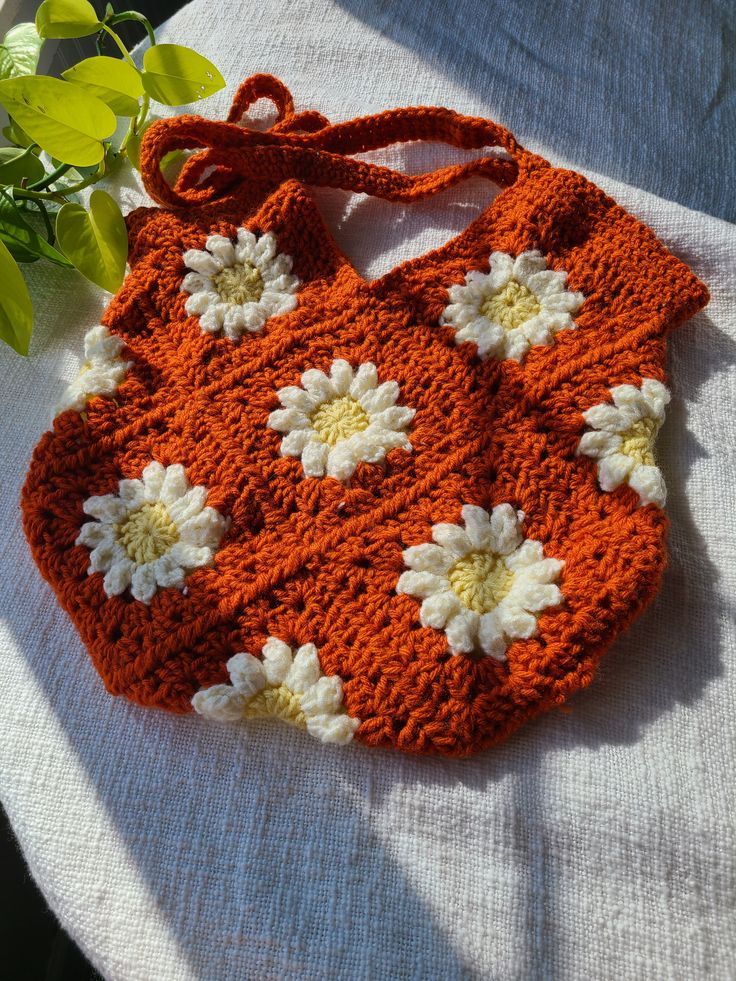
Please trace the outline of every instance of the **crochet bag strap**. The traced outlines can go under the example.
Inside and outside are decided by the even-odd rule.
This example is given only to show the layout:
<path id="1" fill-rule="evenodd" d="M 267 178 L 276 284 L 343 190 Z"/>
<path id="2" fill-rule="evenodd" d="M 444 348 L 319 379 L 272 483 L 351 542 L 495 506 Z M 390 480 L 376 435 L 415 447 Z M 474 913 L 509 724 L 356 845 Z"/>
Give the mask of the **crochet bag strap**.
<path id="1" fill-rule="evenodd" d="M 279 80 L 269 75 L 254 75 L 241 85 L 225 123 L 188 115 L 161 120 L 146 130 L 141 149 L 141 170 L 146 191 L 162 206 L 176 208 L 199 206 L 227 196 L 237 182 L 244 180 L 273 187 L 292 177 L 313 185 L 332 186 L 406 203 L 430 195 L 477 174 L 505 187 L 513 183 L 521 173 L 549 165 L 544 159 L 524 149 L 507 129 L 485 118 L 465 116 L 447 108 L 420 106 L 394 109 L 335 124 L 313 110 L 295 114 L 291 94 Z M 407 175 L 383 166 L 352 159 L 354 154 L 414 140 L 435 141 L 470 150 L 489 146 L 500 147 L 506 156 L 490 155 L 416 175 Z M 277 106 L 277 122 L 269 131 L 253 130 L 236 124 L 250 104 L 265 96 Z M 173 187 L 168 183 L 159 166 L 165 155 L 175 150 L 195 150 Z"/>

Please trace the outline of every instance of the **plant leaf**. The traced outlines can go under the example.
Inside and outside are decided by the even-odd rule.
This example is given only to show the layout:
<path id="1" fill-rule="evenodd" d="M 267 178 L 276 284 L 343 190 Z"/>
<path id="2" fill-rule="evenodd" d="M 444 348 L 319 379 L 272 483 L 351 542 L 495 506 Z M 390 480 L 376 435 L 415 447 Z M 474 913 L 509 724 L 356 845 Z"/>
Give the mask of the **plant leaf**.
<path id="1" fill-rule="evenodd" d="M 216 67 L 207 59 L 190 48 L 172 44 L 156 44 L 145 52 L 143 62 L 144 69 L 143 84 L 146 91 L 153 99 L 165 105 L 176 106 L 194 102 L 207 97 L 225 86 L 225 81 Z"/>
<path id="2" fill-rule="evenodd" d="M 0 152 L 0 185 L 8 185 L 19 184 L 25 177 L 30 184 L 42 179 L 45 173 L 44 165 L 34 153 L 15 147 L 1 147 Z"/>
<path id="3" fill-rule="evenodd" d="M 71 83 L 50 77 L 33 75 L 0 81 L 0 101 L 19 126 L 48 153 L 69 164 L 83 166 L 99 163 L 105 153 L 102 141 L 115 131 L 116 119 L 113 111 L 100 100 Z"/>
<path id="4" fill-rule="evenodd" d="M 28 224 L 13 198 L 6 190 L 0 189 L 0 238 L 17 262 L 33 262 L 40 258 L 45 258 L 63 267 L 71 267 L 72 263 L 56 249 L 52 246 Z"/>
<path id="5" fill-rule="evenodd" d="M 102 190 L 95 189 L 90 196 L 88 212 L 80 204 L 68 203 L 61 208 L 56 218 L 56 233 L 60 248 L 77 269 L 89 280 L 110 292 L 115 292 L 123 281 L 128 249 L 127 232 L 123 217 L 118 206 L 111 196 Z"/>
<path id="6" fill-rule="evenodd" d="M 143 95 L 143 86 L 139 72 L 127 62 L 108 56 L 97 56 L 86 59 L 61 73 L 63 78 L 78 85 L 107 104 L 116 115 L 133 116 L 137 114 L 139 109 L 138 99 Z"/>
<path id="7" fill-rule="evenodd" d="M 35 24 L 37 31 L 41 38 L 79 38 L 95 33 L 102 28 L 93 6 L 86 0 L 44 0 L 37 11 Z"/>
<path id="8" fill-rule="evenodd" d="M 5 36 L 0 47 L 0 79 L 33 74 L 36 70 L 43 41 L 39 36 L 33 23 L 19 23 L 10 29 Z"/>
<path id="9" fill-rule="evenodd" d="M 14 123 L 11 118 L 8 126 L 4 127 L 1 132 L 4 138 L 14 145 L 22 147 L 27 147 L 33 144 L 33 141 L 25 134 L 21 128 Z"/>
<path id="10" fill-rule="evenodd" d="M 28 352 L 33 323 L 32 303 L 25 282 L 18 266 L 5 245 L 0 240 L 0 280 L 3 285 L 0 291 L 0 338 L 8 344 L 18 353 L 25 356 Z"/>

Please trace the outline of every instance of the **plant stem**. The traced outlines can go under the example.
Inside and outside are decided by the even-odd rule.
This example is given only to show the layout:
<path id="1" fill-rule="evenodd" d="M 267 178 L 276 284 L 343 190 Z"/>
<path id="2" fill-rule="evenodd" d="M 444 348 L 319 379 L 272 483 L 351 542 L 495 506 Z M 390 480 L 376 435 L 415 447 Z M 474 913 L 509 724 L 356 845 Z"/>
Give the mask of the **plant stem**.
<path id="1" fill-rule="evenodd" d="M 49 244 L 53 246 L 55 241 L 55 235 L 53 227 L 48 214 L 47 209 L 43 202 L 37 199 L 34 203 L 35 203 L 38 208 L 47 231 L 47 237 Z"/>
<path id="2" fill-rule="evenodd" d="M 40 180 L 28 185 L 28 189 L 36 191 L 42 191 L 51 185 L 61 176 L 71 168 L 71 164 L 60 164 L 50 173 L 46 175 Z"/>
<path id="3" fill-rule="evenodd" d="M 140 110 L 136 117 L 132 118 L 128 128 L 119 148 L 119 153 L 124 153 L 131 138 L 138 133 L 140 128 L 144 123 L 147 116 L 150 103 L 150 97 L 146 94 L 143 98 Z"/>
<path id="4" fill-rule="evenodd" d="M 102 28 L 113 40 L 121 52 L 125 60 L 134 68 L 138 71 L 138 69 L 135 63 L 127 49 L 120 38 L 106 23 L 102 23 Z"/>
<path id="5" fill-rule="evenodd" d="M 106 170 L 106 159 L 104 157 L 96 171 L 84 179 L 57 192 L 47 192 L 34 190 L 30 188 L 26 189 L 17 188 L 13 192 L 26 199 L 36 201 L 50 200 L 63 204 L 68 196 L 77 192 L 97 182 L 105 176 Z"/>
<path id="6" fill-rule="evenodd" d="M 152 46 L 156 43 L 154 30 L 149 20 L 144 15 L 132 10 L 118 13 L 106 20 L 107 25 L 114 26 L 120 23 L 132 21 L 141 24 L 145 29 Z"/>

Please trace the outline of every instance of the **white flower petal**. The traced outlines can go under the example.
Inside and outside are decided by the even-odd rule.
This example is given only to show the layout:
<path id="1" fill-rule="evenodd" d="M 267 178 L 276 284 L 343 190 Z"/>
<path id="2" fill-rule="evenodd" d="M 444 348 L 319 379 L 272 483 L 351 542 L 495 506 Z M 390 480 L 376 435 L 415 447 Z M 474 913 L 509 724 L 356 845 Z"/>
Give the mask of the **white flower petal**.
<path id="1" fill-rule="evenodd" d="M 394 405 L 399 395 L 399 387 L 397 382 L 393 381 L 386 381 L 378 386 L 375 390 L 370 391 L 363 395 L 359 399 L 360 403 L 365 411 L 372 415 L 383 411 L 393 405 Z"/>
<path id="2" fill-rule="evenodd" d="M 292 664 L 285 678 L 284 683 L 294 694 L 301 695 L 317 682 L 321 674 L 320 664 L 316 647 L 311 643 L 300 646 L 294 655 Z"/>
<path id="3" fill-rule="evenodd" d="M 331 380 L 321 371 L 317 369 L 309 369 L 302 374 L 301 378 L 302 386 L 320 403 L 332 400 L 338 395 Z"/>
<path id="4" fill-rule="evenodd" d="M 505 653 L 508 645 L 502 628 L 494 611 L 480 617 L 478 632 L 478 639 L 480 647 L 484 654 L 500 661 L 505 660 Z"/>
<path id="5" fill-rule="evenodd" d="M 450 589 L 448 583 L 448 588 L 443 592 L 433 594 L 423 601 L 420 610 L 420 620 L 423 626 L 438 629 L 444 628 L 448 620 L 462 612 L 463 606 L 456 594 Z"/>
<path id="6" fill-rule="evenodd" d="M 303 389 L 297 386 L 287 386 L 278 390 L 278 396 L 283 406 L 287 408 L 293 408 L 306 415 L 310 414 L 314 411 L 318 404 L 317 400 Z"/>
<path id="7" fill-rule="evenodd" d="M 451 618 L 445 629 L 447 640 L 453 653 L 470 653 L 475 650 L 478 638 L 479 618 L 478 614 L 468 609 L 463 609 L 460 613 Z"/>
<path id="8" fill-rule="evenodd" d="M 261 692 L 266 685 L 268 672 L 266 663 L 248 653 L 236 653 L 227 661 L 227 667 L 233 688 L 239 692 L 246 700 Z"/>
<path id="9" fill-rule="evenodd" d="M 107 596 L 116 596 L 122 594 L 128 587 L 131 581 L 131 577 L 134 567 L 132 561 L 119 561 L 112 565 L 106 573 L 103 582 L 103 588 Z"/>
<path id="10" fill-rule="evenodd" d="M 127 504 L 112 494 L 95 496 L 86 500 L 83 504 L 84 513 L 102 522 L 116 524 L 124 520 L 128 512 Z"/>
<path id="11" fill-rule="evenodd" d="M 343 442 L 329 449 L 325 469 L 327 475 L 341 481 L 346 481 L 352 476 L 359 461 L 353 447 L 347 442 Z M 308 466 L 304 462 L 305 474 Z"/>
<path id="12" fill-rule="evenodd" d="M 231 241 L 223 236 L 217 235 L 210 235 L 206 241 L 205 247 L 221 264 L 223 268 L 233 266 L 236 260 L 234 247 Z"/>
<path id="13" fill-rule="evenodd" d="M 436 575 L 445 575 L 456 559 L 455 555 L 439 545 L 435 545 L 427 543 L 409 547 L 403 551 L 403 559 L 406 566 L 419 572 L 430 572 Z"/>
<path id="14" fill-rule="evenodd" d="M 300 706 L 305 715 L 314 716 L 337 713 L 341 709 L 343 698 L 342 680 L 336 676 L 320 676 L 309 685 L 304 687 L 304 693 L 300 699 Z M 319 676 L 319 666 L 317 670 Z"/>
<path id="15" fill-rule="evenodd" d="M 204 276 L 210 277 L 216 274 L 222 270 L 222 264 L 206 251 L 195 250 L 193 249 L 185 252 L 183 258 L 184 262 L 187 267 Z"/>
<path id="16" fill-rule="evenodd" d="M 447 587 L 447 579 L 427 572 L 407 571 L 401 575 L 396 586 L 396 592 L 409 594 L 421 598 L 425 598 L 437 593 L 444 592 Z"/>
<path id="17" fill-rule="evenodd" d="M 517 604 L 523 609 L 529 612 L 538 612 L 548 607 L 560 605 L 562 598 L 561 590 L 554 584 L 543 584 L 520 578 L 515 581 L 514 585 L 508 595 L 508 599 Z"/>
<path id="18" fill-rule="evenodd" d="M 350 395 L 354 398 L 358 399 L 370 391 L 376 388 L 378 383 L 378 378 L 376 366 L 370 361 L 360 364 L 350 388 Z"/>
<path id="19" fill-rule="evenodd" d="M 335 392 L 338 396 L 343 396 L 347 394 L 353 381 L 353 369 L 347 361 L 341 359 L 337 359 L 332 363 L 330 371 L 330 376 Z"/>
<path id="20" fill-rule="evenodd" d="M 461 510 L 461 514 L 469 540 L 475 549 L 483 549 L 492 547 L 492 533 L 490 517 L 487 511 L 480 507 L 472 505 L 464 505 Z"/>
<path id="21" fill-rule="evenodd" d="M 191 488 L 179 498 L 167 504 L 167 509 L 170 517 L 177 525 L 181 529 L 186 526 L 187 522 L 198 515 L 203 510 L 207 495 L 206 487 L 197 486 Z"/>
<path id="22" fill-rule="evenodd" d="M 243 695 L 228 685 L 214 685 L 196 692 L 191 701 L 196 712 L 214 720 L 224 722 L 238 721 L 244 718 L 247 700 Z"/>
<path id="23" fill-rule="evenodd" d="M 151 502 L 159 499 L 160 494 L 166 473 L 166 469 L 158 461 L 151 461 L 143 471 L 142 476 L 146 501 Z"/>
<path id="24" fill-rule="evenodd" d="M 262 649 L 263 657 L 263 669 L 269 685 L 279 685 L 283 683 L 292 665 L 293 658 L 291 648 L 284 642 L 274 637 L 269 637 Z"/>
<path id="25" fill-rule="evenodd" d="M 344 745 L 351 741 L 356 730 L 360 724 L 359 720 L 351 718 L 342 712 L 341 714 L 332 716 L 306 716 L 307 729 L 310 734 L 324 743 Z"/>
<path id="26" fill-rule="evenodd" d="M 307 443 L 302 454 L 302 464 L 304 472 L 307 477 L 320 477 L 324 476 L 330 451 L 330 446 L 320 441 L 314 440 Z"/>
<path id="27" fill-rule="evenodd" d="M 638 418 L 635 412 L 631 410 L 628 406 L 624 409 L 608 404 L 598 404 L 583 412 L 583 417 L 588 425 L 596 429 L 617 433 L 627 430 Z"/>
<path id="28" fill-rule="evenodd" d="M 269 427 L 282 432 L 288 432 L 292 430 L 307 429 L 311 432 L 311 424 L 309 418 L 301 410 L 294 408 L 288 408 L 273 411 L 269 416 L 267 423 Z"/>
<path id="29" fill-rule="evenodd" d="M 135 599 L 147 604 L 151 601 L 157 590 L 157 585 L 154 568 L 149 564 L 139 566 L 133 571 L 131 579 L 131 593 Z"/>
<path id="30" fill-rule="evenodd" d="M 453 555 L 458 558 L 465 556 L 473 549 L 472 543 L 466 532 L 458 526 L 448 523 L 440 523 L 433 526 L 432 531 L 432 537 L 436 544 L 446 549 Z"/>
<path id="31" fill-rule="evenodd" d="M 190 488 L 183 465 L 178 464 L 174 464 L 166 468 L 166 471 L 159 495 L 160 500 L 165 504 L 170 504 L 184 496 Z"/>
<path id="32" fill-rule="evenodd" d="M 544 258 L 538 250 L 532 250 L 520 254 L 515 260 L 513 266 L 513 276 L 519 282 L 525 285 L 529 277 L 546 269 L 546 262 Z"/>
<path id="33" fill-rule="evenodd" d="M 284 436 L 281 442 L 280 451 L 283 456 L 287 456 L 300 457 L 308 443 L 312 441 L 320 442 L 312 429 L 305 428 L 303 429 L 295 429 L 287 433 Z M 279 428 L 275 426 L 272 428 Z"/>
<path id="34" fill-rule="evenodd" d="M 615 452 L 620 448 L 622 440 L 620 435 L 604 430 L 591 430 L 584 433 L 580 439 L 577 452 L 596 459 L 610 455 Z"/>
<path id="35" fill-rule="evenodd" d="M 629 478 L 629 485 L 639 494 L 641 505 L 655 504 L 661 508 L 666 504 L 666 489 L 663 476 L 657 466 L 645 465 L 635 465 Z"/>
<path id="36" fill-rule="evenodd" d="M 508 555 L 519 546 L 522 540 L 520 525 L 524 517 L 523 512 L 517 512 L 509 503 L 503 503 L 494 508 L 490 516 L 490 530 L 491 548 L 500 555 Z"/>
<path id="37" fill-rule="evenodd" d="M 75 542 L 76 545 L 85 545 L 93 549 L 104 542 L 113 545 L 115 541 L 115 525 L 95 521 L 86 523 L 81 526 L 79 534 Z"/>
<path id="38" fill-rule="evenodd" d="M 494 612 L 499 623 L 507 637 L 514 639 L 527 639 L 535 635 L 537 631 L 537 618 L 519 606 L 512 603 L 507 599 L 500 603 Z"/>
<path id="39" fill-rule="evenodd" d="M 614 453 L 598 461 L 598 477 L 601 488 L 605 491 L 613 491 L 625 481 L 635 465 L 629 457 L 620 453 Z"/>

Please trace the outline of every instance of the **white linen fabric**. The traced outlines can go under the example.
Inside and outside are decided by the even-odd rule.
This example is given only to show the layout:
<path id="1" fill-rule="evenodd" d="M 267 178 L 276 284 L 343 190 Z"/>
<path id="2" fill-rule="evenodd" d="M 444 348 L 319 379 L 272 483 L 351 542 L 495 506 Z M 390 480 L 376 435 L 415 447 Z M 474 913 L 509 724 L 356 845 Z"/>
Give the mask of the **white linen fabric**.
<path id="1" fill-rule="evenodd" d="M 38 319 L 29 360 L 0 351 L 0 552 L 4 563 L 0 589 L 0 794 L 34 877 L 63 924 L 106 978 L 130 981 L 205 979 L 728 978 L 734 965 L 734 829 L 736 517 L 736 342 L 733 226 L 609 180 L 589 175 L 648 225 L 711 287 L 710 307 L 672 335 L 670 346 L 672 401 L 657 447 L 672 521 L 669 569 L 660 596 L 609 655 L 593 685 L 561 711 L 539 718 L 502 746 L 463 762 L 350 747 L 329 747 L 285 725 L 263 723 L 237 728 L 141 708 L 106 695 L 74 629 L 33 565 L 21 531 L 17 499 L 31 452 L 63 388 L 77 371 L 85 329 L 97 322 L 105 299 L 92 287 L 49 266 L 30 269 Z M 200 108 L 221 118 L 239 80 L 254 71 L 271 71 L 292 87 L 298 108 L 318 108 L 334 120 L 407 103 L 440 104 L 505 120 L 504 106 L 485 101 L 335 5 L 307 0 L 247 6 L 198 0 L 167 23 L 159 39 L 193 44 L 221 67 L 230 87 Z M 315 192 L 339 242 L 363 273 L 375 277 L 398 262 L 433 249 L 467 225 L 493 191 L 476 179 L 426 202 L 404 206 L 325 189 Z M 373 156 L 407 170 L 425 169 L 463 156 L 447 147 L 402 147 Z M 118 189 L 125 210 L 147 200 L 133 179 Z M 561 163 L 558 153 L 536 145 L 529 147 Z"/>

